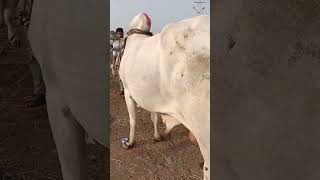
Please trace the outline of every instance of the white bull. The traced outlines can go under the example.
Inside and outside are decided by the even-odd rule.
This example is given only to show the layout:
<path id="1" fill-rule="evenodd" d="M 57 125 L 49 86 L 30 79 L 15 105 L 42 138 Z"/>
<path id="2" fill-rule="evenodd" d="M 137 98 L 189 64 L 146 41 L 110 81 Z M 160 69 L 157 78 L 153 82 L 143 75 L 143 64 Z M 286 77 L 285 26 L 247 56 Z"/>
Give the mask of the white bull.
<path id="1" fill-rule="evenodd" d="M 160 33 L 152 37 L 142 34 L 133 34 L 128 37 L 123 57 L 120 66 L 119 73 L 124 87 L 126 104 L 128 109 L 130 121 L 130 135 L 128 147 L 132 146 L 134 142 L 134 138 L 136 121 L 136 114 L 135 110 L 137 105 L 153 113 L 164 115 L 171 118 L 171 122 L 180 122 L 192 132 L 197 140 L 204 159 L 204 179 L 210 179 L 210 66 L 210 16 L 198 16 L 188 19 L 167 25 Z M 129 29 L 134 31 L 149 32 L 151 23 L 149 18 L 146 14 L 142 13 L 134 17 L 130 25 Z M 156 130 L 156 126 L 158 118 L 153 118 Z M 155 130 L 155 137 L 157 133 Z"/>
<path id="2" fill-rule="evenodd" d="M 87 161 L 85 148 L 85 131 L 94 139 L 105 146 L 109 145 L 109 136 L 107 122 L 107 103 L 106 94 L 107 86 L 106 79 L 107 75 L 105 62 L 107 45 L 105 26 L 108 18 L 106 14 L 107 1 L 91 0 L 93 1 L 77 0 L 71 0 L 67 1 L 57 0 L 34 1 L 29 30 L 29 38 L 33 52 L 38 60 L 41 67 L 47 92 L 47 105 L 48 115 L 53 135 L 57 149 L 61 166 L 62 174 L 64 180 L 87 180 Z"/>

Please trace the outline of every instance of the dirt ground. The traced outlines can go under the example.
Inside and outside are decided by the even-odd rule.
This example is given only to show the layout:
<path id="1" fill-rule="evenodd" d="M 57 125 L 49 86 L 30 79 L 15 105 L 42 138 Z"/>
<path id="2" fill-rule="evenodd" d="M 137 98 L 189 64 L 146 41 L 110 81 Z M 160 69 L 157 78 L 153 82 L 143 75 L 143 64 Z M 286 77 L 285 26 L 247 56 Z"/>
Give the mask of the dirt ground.
<path id="1" fill-rule="evenodd" d="M 0 57 L 0 180 L 58 180 L 62 179 L 58 157 L 50 127 L 47 115 L 46 106 L 30 109 L 25 108 L 24 103 L 24 97 L 32 94 L 32 77 L 27 65 L 21 64 L 16 64 L 25 57 L 23 51 L 19 52 L 12 50 L 4 57 Z M 91 144 L 87 146 L 88 150 L 89 174 L 91 180 L 100 180 L 105 179 L 108 175 L 109 163 L 106 163 L 107 153 L 106 149 L 99 145 L 93 145 Z M 0 28 L 0 47 L 3 47 L 7 42 L 6 28 Z"/>
<path id="2" fill-rule="evenodd" d="M 203 160 L 200 150 L 197 145 L 193 145 L 188 138 L 189 131 L 181 125 L 172 131 L 172 140 L 175 145 L 170 145 L 169 141 L 155 142 L 153 140 L 153 135 L 154 131 L 152 122 L 150 118 L 150 113 L 140 108 L 137 111 L 137 118 L 136 137 L 134 146 L 130 149 L 126 150 L 121 147 L 121 138 L 129 136 L 129 119 L 125 102 L 124 96 L 119 95 L 119 88 L 117 78 L 111 78 L 110 102 L 111 122 L 110 161 L 111 159 L 110 172 L 110 176 L 112 180 L 124 180 L 128 179 L 137 180 L 172 180 L 183 179 L 187 180 L 202 179 L 203 175 L 199 165 Z M 161 132 L 164 132 L 164 127 L 161 123 Z"/>

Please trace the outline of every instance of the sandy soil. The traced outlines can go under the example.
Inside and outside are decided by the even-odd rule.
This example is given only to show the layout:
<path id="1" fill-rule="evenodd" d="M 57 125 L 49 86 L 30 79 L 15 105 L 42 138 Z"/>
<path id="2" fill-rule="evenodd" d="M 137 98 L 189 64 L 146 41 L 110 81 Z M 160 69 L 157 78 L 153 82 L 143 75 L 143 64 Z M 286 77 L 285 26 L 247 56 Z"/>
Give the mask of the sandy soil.
<path id="1" fill-rule="evenodd" d="M 127 150 L 123 149 L 120 142 L 122 137 L 128 137 L 129 133 L 129 119 L 125 102 L 124 97 L 118 94 L 118 83 L 115 78 L 111 78 L 110 102 L 111 122 L 111 137 L 110 158 L 111 162 L 110 169 L 110 176 L 112 180 L 123 180 L 127 179 L 138 180 L 169 180 L 186 179 L 190 180 L 195 179 L 202 179 L 203 175 L 199 165 L 203 160 L 200 150 L 197 145 L 193 145 L 188 138 L 189 131 L 182 125 L 172 131 L 172 140 L 175 145 L 170 145 L 169 141 L 155 142 L 153 140 L 153 125 L 148 112 L 138 107 L 137 114 L 136 143 L 131 149 Z M 161 123 L 163 133 L 164 127 Z"/>
<path id="2" fill-rule="evenodd" d="M 30 109 L 24 108 L 24 97 L 32 94 L 32 77 L 27 65 L 19 64 L 15 64 L 25 58 L 24 52 L 12 50 L 4 57 L 0 57 L 0 180 L 53 180 L 62 179 L 61 174 L 58 156 L 53 139 L 46 111 L 46 106 Z M 106 149 L 99 145 L 88 145 L 88 156 L 90 179 L 95 180 L 105 179 L 108 174 L 109 164 L 106 163 L 107 153 Z M 0 28 L 0 47 L 2 47 L 7 43 L 6 38 L 6 28 Z M 11 62 L 12 64 L 7 64 Z"/>

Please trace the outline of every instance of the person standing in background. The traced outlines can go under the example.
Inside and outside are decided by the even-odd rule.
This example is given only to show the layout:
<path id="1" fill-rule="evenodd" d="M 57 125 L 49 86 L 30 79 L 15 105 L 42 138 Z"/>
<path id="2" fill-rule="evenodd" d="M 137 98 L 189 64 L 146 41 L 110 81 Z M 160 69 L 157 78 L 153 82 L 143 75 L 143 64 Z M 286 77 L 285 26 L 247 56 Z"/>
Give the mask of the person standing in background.
<path id="1" fill-rule="evenodd" d="M 120 88 L 120 95 L 123 95 L 124 93 L 124 91 L 122 83 L 120 77 L 118 73 L 121 60 L 121 59 L 123 52 L 125 43 L 124 34 L 123 28 L 120 27 L 116 29 L 116 39 L 113 44 L 113 55 L 114 59 L 113 61 L 115 65 L 117 74 L 118 75 L 118 79 Z"/>
<path id="2" fill-rule="evenodd" d="M 29 23 L 31 15 L 32 7 L 32 0 L 0 0 L 0 10 L 1 16 L 4 20 L 4 22 L 8 28 L 8 38 L 9 42 L 5 48 L 1 49 L 0 56 L 6 55 L 9 49 L 18 48 L 26 48 L 29 53 L 31 57 L 31 61 L 28 65 L 32 75 L 33 79 L 33 93 L 30 97 L 26 97 L 26 107 L 34 107 L 46 104 L 45 91 L 45 87 L 40 66 L 36 59 L 33 55 L 27 35 Z M 1 24 L 1 18 L 0 19 Z"/>

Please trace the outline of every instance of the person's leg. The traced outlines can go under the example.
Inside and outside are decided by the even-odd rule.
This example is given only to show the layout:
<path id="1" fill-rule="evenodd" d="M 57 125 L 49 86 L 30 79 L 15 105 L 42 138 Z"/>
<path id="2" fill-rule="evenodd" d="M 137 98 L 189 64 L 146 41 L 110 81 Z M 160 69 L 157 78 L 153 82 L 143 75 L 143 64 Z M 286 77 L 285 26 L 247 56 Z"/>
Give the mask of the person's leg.
<path id="1" fill-rule="evenodd" d="M 124 95 L 124 89 L 122 83 L 122 82 L 119 75 L 118 76 L 119 89 L 120 87 L 119 91 L 120 89 L 120 95 Z"/>
<path id="2" fill-rule="evenodd" d="M 16 6 L 18 2 L 17 0 L 3 0 L 5 1 L 4 4 L 3 14 L 4 20 L 8 28 L 8 39 L 11 39 L 16 33 L 18 28 L 14 21 L 16 16 Z"/>
<path id="3" fill-rule="evenodd" d="M 0 26 L 1 28 L 4 24 L 4 8 L 5 2 L 4 1 L 6 0 L 0 0 Z"/>
<path id="4" fill-rule="evenodd" d="M 35 58 L 36 57 L 32 57 L 33 59 L 31 64 L 29 64 L 29 67 L 31 71 L 34 83 L 34 91 L 33 93 L 37 95 L 41 94 L 45 94 L 45 88 L 44 84 L 41 70 L 40 65 Z"/>
<path id="5" fill-rule="evenodd" d="M 34 85 L 33 94 L 31 98 L 30 97 L 28 104 L 27 102 L 27 106 L 32 107 L 39 106 L 45 104 L 46 104 L 45 92 L 46 92 L 45 86 L 42 75 L 41 69 L 39 64 L 33 55 L 32 59 L 33 58 L 32 62 L 29 64 L 29 68 L 31 72 L 33 79 L 33 87 Z"/>
<path id="6" fill-rule="evenodd" d="M 119 88 L 120 92 L 120 95 L 124 95 L 124 91 L 121 79 L 119 74 L 120 60 L 119 56 L 116 58 L 116 62 L 115 63 L 117 68 L 116 68 L 118 80 L 119 86 L 120 90 Z"/>

